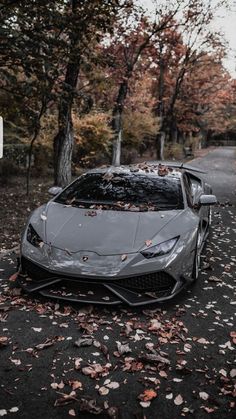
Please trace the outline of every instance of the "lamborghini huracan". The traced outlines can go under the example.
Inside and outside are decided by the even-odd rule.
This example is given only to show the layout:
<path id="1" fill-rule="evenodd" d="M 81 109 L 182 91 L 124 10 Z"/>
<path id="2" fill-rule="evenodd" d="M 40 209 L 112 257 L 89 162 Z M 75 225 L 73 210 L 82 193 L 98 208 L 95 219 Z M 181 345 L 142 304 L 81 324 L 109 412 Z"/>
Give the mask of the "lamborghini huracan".
<path id="1" fill-rule="evenodd" d="M 118 304 L 123 302 L 131 306 L 135 306 L 168 300 L 176 295 L 185 287 L 197 279 L 200 265 L 200 256 L 208 234 L 211 217 L 210 206 L 217 202 L 210 186 L 199 177 L 199 169 L 184 164 L 183 163 L 144 163 L 133 166 L 107 167 L 91 170 L 83 174 L 65 188 L 53 187 L 48 191 L 55 196 L 48 202 L 36 209 L 31 215 L 23 233 L 21 247 L 19 283 L 27 292 L 38 292 L 45 296 L 72 301 L 99 304 Z"/>

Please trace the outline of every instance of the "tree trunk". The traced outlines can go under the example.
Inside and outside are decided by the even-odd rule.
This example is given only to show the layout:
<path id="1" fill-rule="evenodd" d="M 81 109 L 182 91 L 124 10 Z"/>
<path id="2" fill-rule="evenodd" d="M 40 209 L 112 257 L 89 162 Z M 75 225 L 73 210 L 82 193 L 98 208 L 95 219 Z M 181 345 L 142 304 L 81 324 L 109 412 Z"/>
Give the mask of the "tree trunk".
<path id="1" fill-rule="evenodd" d="M 129 74 L 128 74 L 126 79 L 120 84 L 119 90 L 115 105 L 113 110 L 112 127 L 114 134 L 113 146 L 112 155 L 112 165 L 116 166 L 120 166 L 121 147 L 122 135 L 122 116 L 124 107 L 124 103 L 127 95 L 128 89 L 128 80 L 130 76 Z"/>
<path id="2" fill-rule="evenodd" d="M 77 61 L 68 63 L 64 84 L 64 89 L 59 106 L 58 122 L 59 130 L 54 139 L 54 185 L 65 187 L 71 180 L 71 166 L 73 146 L 74 140 L 72 118 L 72 108 L 75 90 L 77 84 L 80 66 L 79 60 L 75 60 Z"/>
<path id="3" fill-rule="evenodd" d="M 160 131 L 157 135 L 156 142 L 156 146 L 157 160 L 159 160 L 163 161 L 164 159 L 164 152 L 165 138 L 166 136 L 165 131 Z"/>
<path id="4" fill-rule="evenodd" d="M 122 135 L 122 131 L 120 130 L 118 134 L 114 140 L 113 143 L 113 150 L 112 165 L 115 166 L 120 166 L 121 150 Z"/>

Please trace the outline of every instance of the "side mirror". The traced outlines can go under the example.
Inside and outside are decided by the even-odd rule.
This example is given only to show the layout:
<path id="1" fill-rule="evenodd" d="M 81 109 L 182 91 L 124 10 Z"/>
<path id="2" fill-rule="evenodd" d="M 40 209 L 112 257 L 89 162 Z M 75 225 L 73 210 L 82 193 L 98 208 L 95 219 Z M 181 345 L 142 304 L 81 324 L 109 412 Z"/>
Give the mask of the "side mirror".
<path id="1" fill-rule="evenodd" d="M 55 187 L 51 187 L 48 191 L 48 193 L 54 196 L 60 193 L 60 191 L 61 193 L 63 189 L 62 187 L 54 186 Z"/>
<path id="2" fill-rule="evenodd" d="M 205 206 L 211 205 L 215 205 L 217 203 L 217 199 L 216 196 L 211 194 L 212 195 L 201 195 L 199 200 L 199 204 Z"/>

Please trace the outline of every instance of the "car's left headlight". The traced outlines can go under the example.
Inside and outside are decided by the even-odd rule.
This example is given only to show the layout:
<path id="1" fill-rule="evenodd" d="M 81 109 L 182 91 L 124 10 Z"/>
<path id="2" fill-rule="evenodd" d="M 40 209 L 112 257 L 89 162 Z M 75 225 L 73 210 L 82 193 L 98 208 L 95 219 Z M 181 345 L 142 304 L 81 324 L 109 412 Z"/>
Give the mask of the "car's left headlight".
<path id="1" fill-rule="evenodd" d="M 141 251 L 141 254 L 147 259 L 159 256 L 162 256 L 171 252 L 176 244 L 179 238 L 179 237 L 180 236 L 176 237 L 167 241 L 161 243 L 155 246 L 148 248 L 143 251 Z"/>
<path id="2" fill-rule="evenodd" d="M 32 225 L 33 224 L 29 224 L 27 231 L 27 241 L 33 245 L 35 247 L 42 247 L 44 244 L 43 240 L 41 238 L 35 230 Z"/>

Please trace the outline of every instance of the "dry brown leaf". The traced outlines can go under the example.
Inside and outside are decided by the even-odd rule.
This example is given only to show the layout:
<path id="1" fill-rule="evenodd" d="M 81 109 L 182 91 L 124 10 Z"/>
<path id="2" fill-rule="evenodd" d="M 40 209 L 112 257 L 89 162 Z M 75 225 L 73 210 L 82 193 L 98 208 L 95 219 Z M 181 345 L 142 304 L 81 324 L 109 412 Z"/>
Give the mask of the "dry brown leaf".
<path id="1" fill-rule="evenodd" d="M 82 388 L 82 383 L 80 381 L 76 380 L 71 380 L 70 379 L 69 384 L 72 388 L 72 390 L 76 390 Z"/>
<path id="2" fill-rule="evenodd" d="M 176 396 L 174 400 L 175 405 L 179 406 L 179 405 L 183 404 L 183 398 L 180 394 Z"/>
<path id="3" fill-rule="evenodd" d="M 157 397 L 157 392 L 152 389 L 145 389 L 143 393 L 138 396 L 139 399 L 145 402 L 150 401 L 155 398 Z"/>
<path id="4" fill-rule="evenodd" d="M 20 272 L 17 272 L 13 274 L 9 277 L 9 281 L 13 282 L 17 280 L 19 273 Z"/>

